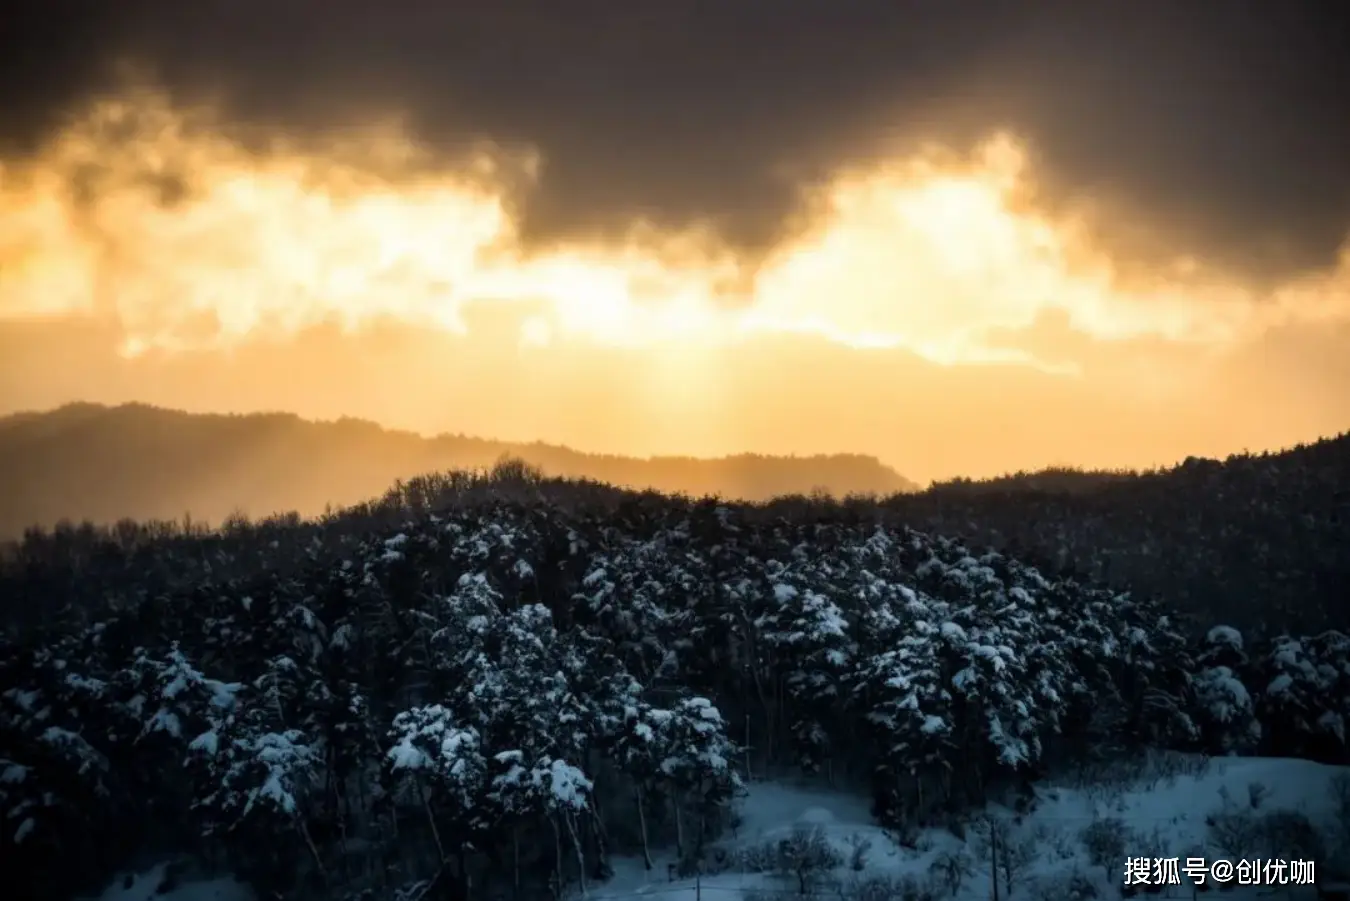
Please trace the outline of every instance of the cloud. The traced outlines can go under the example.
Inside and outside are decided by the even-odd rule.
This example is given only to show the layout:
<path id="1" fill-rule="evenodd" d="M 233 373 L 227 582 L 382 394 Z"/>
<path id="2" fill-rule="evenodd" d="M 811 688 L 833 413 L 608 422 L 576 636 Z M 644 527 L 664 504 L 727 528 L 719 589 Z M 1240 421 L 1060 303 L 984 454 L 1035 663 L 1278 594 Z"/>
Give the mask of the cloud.
<path id="1" fill-rule="evenodd" d="M 1350 131 L 1343 48 L 1330 12 L 1299 3 L 1183 5 L 1157 0 L 1123 4 L 1042 3 L 914 4 L 852 0 L 824 13 L 810 0 L 635 4 L 580 0 L 563 7 L 540 0 L 503 0 L 490 4 L 377 4 L 337 0 L 318 9 L 307 0 L 169 2 L 144 0 L 79 9 L 47 0 L 22 19 L 30 38 L 9 57 L 5 130 L 12 143 L 35 145 L 69 113 L 108 88 L 107 66 L 130 57 L 154 72 L 180 105 L 219 99 L 228 120 L 319 138 L 393 111 L 405 116 L 411 133 L 446 157 L 482 140 L 538 148 L 548 170 L 526 198 L 518 224 L 521 241 L 533 246 L 599 234 L 619 238 L 640 218 L 667 232 L 709 228 L 745 256 L 773 248 L 801 206 L 800 186 L 849 165 L 911 154 L 926 141 L 965 149 L 1001 126 L 1036 148 L 1040 189 L 1047 208 L 1095 211 L 1092 224 L 1119 267 L 1153 267 L 1184 249 L 1244 278 L 1276 280 L 1333 262 L 1350 210 Z"/>
<path id="2" fill-rule="evenodd" d="M 219 105 L 185 105 L 165 91 L 140 85 L 96 100 L 30 153 L 6 159 L 0 180 L 0 402 L 10 409 L 72 400 L 144 400 L 194 409 L 288 408 L 309 416 L 360 415 L 419 430 L 450 429 L 515 440 L 545 439 L 621 454 L 872 451 L 914 478 L 987 473 L 1060 461 L 1112 466 L 1159 464 L 1180 456 L 1278 444 L 1341 428 L 1348 414 L 1341 352 L 1350 340 L 1350 257 L 1267 284 L 1181 252 L 1151 266 L 1121 262 L 1090 221 L 1046 198 L 1037 147 L 1014 132 L 996 129 L 965 145 L 926 144 L 839 165 L 799 184 L 797 208 L 766 247 L 749 250 L 708 222 L 676 226 L 638 216 L 621 230 L 530 241 L 524 212 L 553 172 L 545 149 L 520 142 L 467 141 L 452 152 L 417 137 L 407 122 L 387 115 L 331 135 L 233 121 Z"/>
<path id="3" fill-rule="evenodd" d="M 576 339 L 630 347 L 728 342 L 759 332 L 813 333 L 852 346 L 902 347 L 940 362 L 1010 359 L 1048 362 L 981 336 L 1029 327 L 1051 311 L 1063 314 L 1072 330 L 1112 340 L 1145 336 L 1212 345 L 1232 344 L 1273 323 L 1338 320 L 1346 315 L 1347 260 L 1263 291 L 1182 258 L 1154 271 L 1123 274 L 1080 222 L 1042 209 L 1025 147 L 1015 136 L 998 131 L 964 152 L 932 145 L 906 156 L 838 169 L 804 190 L 802 210 L 779 242 L 760 255 L 749 255 L 708 227 L 672 231 L 635 219 L 622 237 L 591 236 L 534 247 L 523 240 L 520 212 L 548 164 L 537 149 L 480 144 L 456 157 L 441 158 L 393 121 L 342 134 L 323 144 L 295 142 L 283 133 L 239 132 L 207 106 L 182 111 L 163 93 L 143 88 L 95 104 L 27 161 L 6 165 L 0 191 L 9 214 L 0 229 L 0 313 L 11 317 L 79 313 L 111 318 L 124 330 L 127 353 L 229 346 L 250 339 L 283 337 L 329 322 L 351 331 L 385 319 L 463 333 L 466 305 L 496 302 L 530 314 L 530 342 Z"/>

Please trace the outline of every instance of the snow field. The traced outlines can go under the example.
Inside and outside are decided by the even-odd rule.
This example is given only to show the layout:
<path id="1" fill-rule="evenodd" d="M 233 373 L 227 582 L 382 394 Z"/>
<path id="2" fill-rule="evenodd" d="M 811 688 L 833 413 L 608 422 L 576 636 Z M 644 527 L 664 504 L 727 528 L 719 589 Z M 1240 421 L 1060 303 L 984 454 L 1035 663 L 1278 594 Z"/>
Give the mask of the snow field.
<path id="1" fill-rule="evenodd" d="M 1000 899 L 1126 898 L 1123 882 L 1127 857 L 1229 859 L 1302 857 L 1291 835 L 1288 849 L 1221 849 L 1206 818 L 1223 812 L 1252 825 L 1269 812 L 1294 811 L 1307 816 L 1333 844 L 1341 824 L 1335 778 L 1350 779 L 1350 770 L 1293 759 L 1234 758 L 1212 759 L 1160 754 L 1157 761 L 1119 768 L 1120 773 L 1090 783 L 1091 774 L 1044 780 L 1036 786 L 1037 805 L 1022 818 L 1003 806 L 991 805 L 986 813 L 1008 827 L 1004 840 L 1018 861 L 1011 887 L 1000 874 Z M 903 847 L 873 822 L 865 795 L 783 781 L 751 783 L 741 805 L 743 823 L 719 843 L 731 865 L 721 872 L 670 881 L 666 875 L 674 853 L 658 858 L 653 872 L 645 872 L 640 858 L 615 858 L 615 878 L 593 889 L 587 898 L 609 900 L 802 899 L 798 877 L 771 872 L 751 873 L 743 865 L 756 848 L 775 847 L 782 841 L 819 831 L 840 863 L 809 878 L 809 899 L 911 898 L 915 888 L 926 898 L 973 900 L 992 898 L 987 836 L 982 838 L 977 816 L 968 817 L 965 840 L 944 828 L 922 830 Z M 1315 886 L 1240 886 L 1233 880 L 1216 894 L 1228 899 L 1317 899 Z M 1118 854 L 1108 867 L 1095 863 L 1082 834 L 1095 823 L 1098 831 L 1118 834 Z M 1191 880 L 1183 872 L 1180 885 L 1147 888 L 1155 899 L 1193 899 Z M 964 861 L 966 867 L 956 892 L 944 891 L 939 874 Z M 1314 871 L 1325 873 L 1331 861 L 1321 860 Z"/>

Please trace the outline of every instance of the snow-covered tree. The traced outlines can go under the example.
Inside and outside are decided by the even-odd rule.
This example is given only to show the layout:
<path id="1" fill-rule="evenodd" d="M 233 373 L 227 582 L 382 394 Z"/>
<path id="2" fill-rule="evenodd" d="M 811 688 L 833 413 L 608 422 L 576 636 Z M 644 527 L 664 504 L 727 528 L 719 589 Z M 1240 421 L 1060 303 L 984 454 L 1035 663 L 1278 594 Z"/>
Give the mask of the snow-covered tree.
<path id="1" fill-rule="evenodd" d="M 1257 659 L 1254 678 L 1261 681 L 1256 700 L 1258 715 L 1265 729 L 1266 747 L 1270 754 L 1307 756 L 1330 762 L 1342 762 L 1350 745 L 1346 727 L 1350 722 L 1350 639 L 1335 630 L 1317 636 L 1300 638 L 1284 636 L 1275 639 L 1263 657 Z"/>
<path id="2" fill-rule="evenodd" d="M 773 599 L 757 624 L 763 645 L 784 663 L 786 686 L 794 716 L 790 725 L 804 768 L 818 772 L 833 751 L 831 737 L 840 737 L 840 716 L 846 691 L 845 683 L 854 653 L 849 622 L 838 605 L 819 590 L 826 580 L 814 573 L 798 574 L 806 566 L 786 567 L 771 560 L 769 578 Z M 808 551 L 800 549 L 797 556 L 807 557 Z"/>
<path id="3" fill-rule="evenodd" d="M 490 770 L 477 729 L 457 725 L 450 711 L 441 704 L 414 708 L 396 715 L 389 737 L 390 745 L 386 754 L 388 765 L 395 778 L 409 782 L 413 793 L 424 810 L 443 868 L 453 854 L 458 862 L 460 883 L 467 884 L 470 880 L 463 857 L 475 834 L 488 826 L 484 802 Z"/>
<path id="4" fill-rule="evenodd" d="M 1261 740 L 1262 728 L 1257 719 L 1252 697 L 1238 675 L 1229 667 L 1220 665 L 1205 668 L 1196 674 L 1193 685 L 1198 725 L 1207 748 L 1222 754 L 1239 754 L 1254 750 Z"/>

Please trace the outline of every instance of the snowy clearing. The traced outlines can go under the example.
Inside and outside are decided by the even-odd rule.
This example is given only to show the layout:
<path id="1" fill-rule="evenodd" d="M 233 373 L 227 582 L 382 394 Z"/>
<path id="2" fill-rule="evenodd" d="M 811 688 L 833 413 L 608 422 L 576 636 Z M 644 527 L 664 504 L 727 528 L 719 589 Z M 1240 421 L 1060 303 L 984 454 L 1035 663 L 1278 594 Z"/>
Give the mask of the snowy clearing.
<path id="1" fill-rule="evenodd" d="M 1072 779 L 1050 779 L 1036 785 L 1036 808 L 1020 820 L 1010 809 L 990 805 L 989 813 L 1009 824 L 1009 848 L 1030 850 L 1009 890 L 1001 876 L 1001 899 L 1121 898 L 1126 856 L 1160 858 L 1202 856 L 1208 860 L 1268 857 L 1264 850 L 1236 851 L 1219 848 L 1205 819 L 1226 806 L 1260 815 L 1285 808 L 1301 812 L 1329 833 L 1334 832 L 1335 802 L 1331 788 L 1333 778 L 1350 770 L 1300 760 L 1245 758 L 1205 759 L 1170 756 L 1183 771 L 1167 777 L 1146 766 L 1139 773 L 1088 784 Z M 652 872 L 645 872 L 640 858 L 615 858 L 615 878 L 589 891 L 586 898 L 612 900 L 785 899 L 802 898 L 797 874 L 749 873 L 743 862 L 756 860 L 752 849 L 777 845 L 802 830 L 820 829 L 842 863 L 808 879 L 810 899 L 912 898 L 906 876 L 931 893 L 935 872 L 968 855 L 970 868 L 957 892 L 936 892 L 928 898 L 992 899 L 987 846 L 976 834 L 975 818 L 968 818 L 966 841 L 946 829 L 928 829 L 912 838 L 912 848 L 901 848 L 871 819 L 866 796 L 784 781 L 752 784 L 740 805 L 744 820 L 734 836 L 726 836 L 717 846 L 726 850 L 727 870 L 695 878 L 667 880 L 672 854 L 658 859 Z M 1124 823 L 1123 855 L 1107 869 L 1093 864 L 1081 834 L 1095 822 L 1119 828 L 1112 818 Z M 1317 898 L 1315 886 L 1239 886 L 1235 877 L 1221 894 L 1227 899 Z M 1192 899 L 1191 879 L 1182 872 L 1183 885 L 1166 886 L 1155 898 Z M 861 868 L 854 871 L 855 849 L 861 848 Z M 1297 858 L 1293 849 L 1275 857 Z M 1257 808 L 1250 807 L 1253 791 L 1259 798 Z M 710 860 L 704 871 L 717 870 Z"/>

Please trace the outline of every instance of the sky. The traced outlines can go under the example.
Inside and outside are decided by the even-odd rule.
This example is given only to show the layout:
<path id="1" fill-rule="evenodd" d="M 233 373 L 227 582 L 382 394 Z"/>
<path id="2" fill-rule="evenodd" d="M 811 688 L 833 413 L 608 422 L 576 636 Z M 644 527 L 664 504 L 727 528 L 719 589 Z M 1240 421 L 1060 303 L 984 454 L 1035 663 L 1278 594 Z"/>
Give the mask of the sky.
<path id="1" fill-rule="evenodd" d="M 450 431 L 621 454 L 871 453 L 917 481 L 1046 466 L 1140 467 L 1287 445 L 1343 431 L 1350 422 L 1350 87 L 1336 5 L 1299 2 L 908 2 L 500 0 L 491 4 L 275 0 L 98 3 L 57 0 L 28 7 L 3 26 L 0 143 L 0 412 L 90 401 L 137 400 L 194 410 L 289 410 L 311 417 L 358 416 L 424 432 Z"/>

